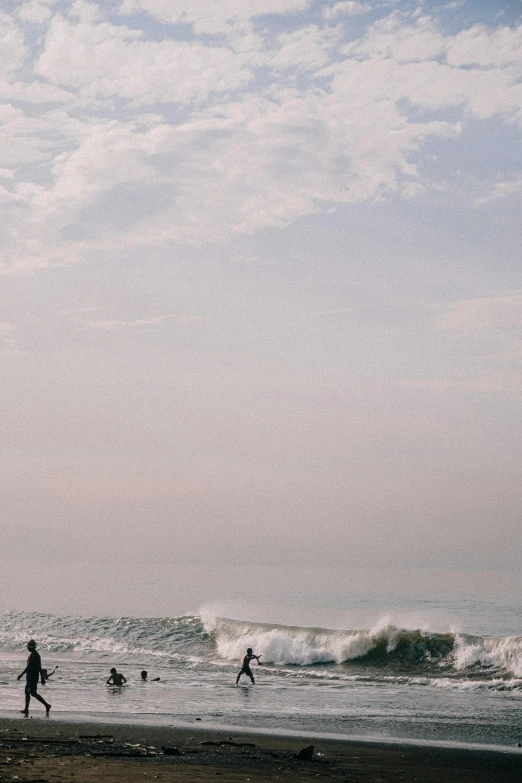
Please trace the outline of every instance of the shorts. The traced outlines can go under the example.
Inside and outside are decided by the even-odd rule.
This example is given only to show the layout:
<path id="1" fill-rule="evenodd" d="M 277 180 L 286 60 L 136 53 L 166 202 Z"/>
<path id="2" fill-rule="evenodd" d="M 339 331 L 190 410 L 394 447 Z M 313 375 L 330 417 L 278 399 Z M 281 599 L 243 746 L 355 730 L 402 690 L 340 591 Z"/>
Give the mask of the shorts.
<path id="1" fill-rule="evenodd" d="M 37 691 L 38 681 L 38 677 L 34 678 L 35 677 L 30 677 L 32 678 L 27 678 L 25 690 L 26 694 L 29 693 L 29 694 L 34 695 Z"/>

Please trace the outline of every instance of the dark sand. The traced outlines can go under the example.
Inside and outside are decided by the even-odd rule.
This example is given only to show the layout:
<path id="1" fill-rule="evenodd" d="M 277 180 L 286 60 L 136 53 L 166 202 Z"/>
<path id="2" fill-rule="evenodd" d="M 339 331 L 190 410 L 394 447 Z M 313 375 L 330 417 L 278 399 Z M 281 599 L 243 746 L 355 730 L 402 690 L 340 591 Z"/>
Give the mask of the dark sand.
<path id="1" fill-rule="evenodd" d="M 223 783 L 274 781 L 310 781 L 318 778 L 349 783 L 392 783 L 418 781 L 429 783 L 509 783 L 522 781 L 522 753 L 497 751 L 409 745 L 394 745 L 315 738 L 309 741 L 299 738 L 213 730 L 195 725 L 193 729 L 102 723 L 78 723 L 38 718 L 35 711 L 33 719 L 0 719 L 0 780 L 30 783 L 91 783 L 95 781 L 130 783 L 147 780 L 176 781 L 214 781 L 217 775 Z M 314 757 L 308 761 L 294 758 L 295 753 L 310 744 L 314 744 Z M 163 747 L 180 751 L 181 755 L 167 755 L 162 752 Z"/>

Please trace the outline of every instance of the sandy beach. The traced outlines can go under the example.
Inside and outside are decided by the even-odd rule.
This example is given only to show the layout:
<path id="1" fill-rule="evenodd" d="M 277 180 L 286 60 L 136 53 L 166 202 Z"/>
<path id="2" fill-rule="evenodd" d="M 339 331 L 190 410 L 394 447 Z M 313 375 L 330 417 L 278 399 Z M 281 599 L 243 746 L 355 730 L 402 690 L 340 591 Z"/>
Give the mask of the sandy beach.
<path id="1" fill-rule="evenodd" d="M 179 781 L 211 781 L 217 776 L 225 783 L 240 781 L 306 781 L 317 778 L 358 783 L 396 783 L 403 781 L 470 783 L 506 783 L 522 780 L 522 753 L 497 751 L 396 744 L 391 745 L 316 738 L 309 742 L 305 738 L 249 733 L 226 732 L 198 727 L 185 728 L 99 723 L 80 723 L 40 719 L 36 717 L 32 719 L 0 719 L 0 779 L 32 783 L 88 783 L 92 781 L 125 781 L 131 783 L 144 780 Z M 313 743 L 314 749 L 311 760 L 295 758 L 299 751 Z"/>

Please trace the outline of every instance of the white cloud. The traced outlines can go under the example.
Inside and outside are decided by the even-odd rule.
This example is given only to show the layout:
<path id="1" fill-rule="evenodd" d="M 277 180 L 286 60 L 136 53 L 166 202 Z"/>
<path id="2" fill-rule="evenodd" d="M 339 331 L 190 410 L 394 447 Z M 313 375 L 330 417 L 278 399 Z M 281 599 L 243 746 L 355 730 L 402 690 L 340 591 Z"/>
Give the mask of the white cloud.
<path id="1" fill-rule="evenodd" d="M 386 198 L 390 192 L 412 200 L 432 187 L 422 171 L 424 147 L 429 138 L 452 140 L 460 135 L 464 122 L 498 116 L 511 123 L 522 116 L 522 87 L 517 79 L 520 27 L 491 29 L 480 26 L 453 36 L 442 32 L 435 21 L 421 12 L 411 15 L 393 12 L 370 26 L 362 37 L 342 46 L 343 28 L 295 16 L 284 32 L 251 27 L 251 20 L 265 14 L 290 14 L 310 6 L 305 0 L 203 3 L 132 0 L 122 5 L 122 13 L 147 12 L 166 23 L 207 24 L 227 31 L 227 45 L 203 38 L 183 42 L 165 34 L 163 40 L 150 40 L 147 30 L 101 20 L 99 4 L 76 0 L 65 17 L 64 7 L 48 22 L 31 69 L 25 42 L 12 18 L 2 15 L 0 25 L 11 48 L 0 96 L 11 103 L 0 108 L 0 166 L 14 173 L 1 190 L 7 236 L 2 257 L 5 264 L 21 268 L 77 262 L 88 253 L 181 241 L 195 243 L 220 240 L 265 227 L 285 226 L 301 217 L 339 205 Z M 498 182 L 488 200 L 519 192 L 518 180 Z M 355 4 L 344 3 L 326 9 L 335 14 L 355 11 Z M 438 173 L 436 188 L 450 187 Z M 451 122 L 442 113 L 452 108 Z"/>
<path id="2" fill-rule="evenodd" d="M 150 238 L 197 240 L 203 235 L 217 240 L 233 233 L 249 232 L 263 226 L 281 226 L 319 209 L 321 203 L 336 202 L 350 203 L 379 197 L 386 188 L 396 189 L 398 177 L 416 177 L 415 167 L 406 157 L 429 134 L 446 136 L 456 132 L 448 123 L 410 124 L 391 107 L 379 105 L 370 114 L 356 110 L 353 104 L 340 103 L 335 96 L 316 91 L 285 89 L 265 98 L 252 95 L 232 104 L 218 106 L 197 115 L 172 133 L 162 129 L 164 153 L 177 151 L 175 202 L 162 214 L 158 214 L 144 229 Z"/>
<path id="3" fill-rule="evenodd" d="M 440 307 L 431 322 L 436 334 L 439 354 L 445 353 L 447 360 L 447 372 L 440 372 L 438 378 L 411 381 L 406 385 L 424 388 L 449 389 L 466 393 L 477 392 L 515 399 L 519 399 L 522 394 L 522 291 L 514 291 L 500 295 L 460 299 Z"/>
<path id="4" fill-rule="evenodd" d="M 40 81 L 20 81 L 6 82 L 0 80 L 0 98 L 7 102 L 22 102 L 36 104 L 52 104 L 71 103 L 76 102 L 76 97 L 72 92 Z"/>
<path id="5" fill-rule="evenodd" d="M 400 181 L 418 177 L 416 167 L 409 158 L 428 135 L 451 136 L 459 130 L 445 122 L 410 123 L 391 103 L 372 103 L 371 96 L 353 96 L 351 101 L 340 100 L 335 92 L 286 88 L 263 98 L 252 93 L 239 101 L 217 105 L 194 114 L 183 125 L 173 126 L 148 116 L 133 122 L 102 121 L 77 124 L 77 140 L 72 149 L 56 157 L 51 166 L 52 185 L 22 190 L 31 209 L 31 220 L 24 223 L 25 244 L 46 236 L 53 246 L 42 251 L 42 263 L 59 263 L 63 250 L 56 251 L 65 228 L 79 253 L 82 243 L 91 248 L 121 248 L 144 244 L 161 245 L 173 240 L 195 242 L 223 239 L 233 233 L 249 232 L 264 226 L 283 226 L 332 202 L 354 203 L 361 200 L 380 198 L 387 189 L 398 189 Z M 146 188 L 153 209 L 145 213 L 140 210 L 148 201 L 121 192 L 121 186 Z M 95 235 L 85 222 L 87 208 L 89 221 L 98 221 Z M 118 226 L 117 220 L 127 213 L 131 220 Z M 67 256 L 72 263 L 76 256 L 73 251 Z"/>
<path id="6" fill-rule="evenodd" d="M 425 192 L 425 188 L 422 184 L 410 180 L 404 183 L 401 189 L 401 193 L 403 197 L 410 199 L 417 197 Z"/>
<path id="7" fill-rule="evenodd" d="M 20 204 L 24 203 L 24 199 L 0 184 L 0 205 L 5 206 L 9 204 Z"/>
<path id="8" fill-rule="evenodd" d="M 60 113 L 47 112 L 39 116 L 33 116 L 9 104 L 0 105 L 0 166 L 9 166 L 13 164 L 29 163 L 48 160 L 63 148 L 64 141 L 69 137 L 69 132 L 74 122 Z"/>
<path id="9" fill-rule="evenodd" d="M 213 34 L 229 32 L 231 23 L 237 23 L 247 27 L 250 20 L 269 14 L 282 15 L 306 10 L 311 5 L 311 0 L 217 0 L 199 0 L 195 2 L 191 0 L 124 0 L 121 5 L 120 12 L 125 15 L 144 11 L 165 23 L 172 24 L 192 24 L 196 33 L 208 33 Z"/>
<path id="10" fill-rule="evenodd" d="M 489 202 L 511 197 L 522 193 L 522 178 L 518 178 L 496 182 L 491 192 L 487 195 L 476 200 L 476 205 L 479 206 Z"/>
<path id="11" fill-rule="evenodd" d="M 117 27 L 108 23 L 73 22 L 57 15 L 53 20 L 46 37 L 45 48 L 35 68 L 39 74 L 55 84 L 79 90 L 83 101 L 94 100 L 99 97 L 127 99 L 135 104 L 153 104 L 157 102 L 176 102 L 184 104 L 203 101 L 214 93 L 222 93 L 243 87 L 253 78 L 249 68 L 244 66 L 243 59 L 228 48 L 168 40 L 158 42 L 143 40 L 142 32 L 123 27 Z M 77 62 L 82 62 L 82 68 L 77 67 Z"/>
<path id="12" fill-rule="evenodd" d="M 78 211 L 90 205 L 106 193 L 121 183 L 143 183 L 154 176 L 154 168 L 147 163 L 147 150 L 152 154 L 158 150 L 151 141 L 150 132 L 141 128 L 139 123 L 130 126 L 114 121 L 85 123 L 78 127 L 79 140 L 74 148 L 55 157 L 51 170 L 53 182 L 50 187 L 35 188 L 26 195 L 32 209 L 32 222 L 26 227 L 30 231 L 32 224 L 36 234 L 43 230 L 50 232 L 60 231 L 74 219 Z"/>
<path id="13" fill-rule="evenodd" d="M 61 0 L 23 0 L 18 3 L 17 12 L 18 18 L 24 22 L 35 24 L 43 24 L 51 18 L 53 11 L 53 6 L 56 6 Z"/>
<path id="14" fill-rule="evenodd" d="M 108 320 L 90 321 L 87 326 L 94 329 L 107 330 L 134 329 L 139 329 L 150 326 L 160 326 L 166 324 L 193 325 L 199 325 L 208 323 L 209 319 L 207 317 L 184 315 L 158 315 L 134 320 Z"/>
<path id="15" fill-rule="evenodd" d="M 499 331 L 503 332 L 520 331 L 522 320 L 522 292 L 517 291 L 498 296 L 458 300 L 442 308 L 436 320 L 436 325 L 439 329 L 458 336 L 465 336 L 482 335 Z"/>
<path id="16" fill-rule="evenodd" d="M 522 25 L 513 28 L 503 27 L 493 30 L 482 25 L 478 25 L 461 32 L 447 41 L 447 60 L 450 65 L 458 67 L 473 65 L 484 67 L 502 67 L 507 66 L 515 70 L 518 76 L 522 76 Z"/>
<path id="17" fill-rule="evenodd" d="M 302 70 L 311 70 L 319 68 L 329 62 L 332 55 L 332 51 L 339 41 L 339 31 L 327 28 L 323 30 L 315 24 L 289 33 L 280 34 L 277 39 L 277 45 L 269 56 L 269 62 L 271 67 L 276 70 L 291 69 L 295 72 Z"/>
<path id="18" fill-rule="evenodd" d="M 22 65 L 27 54 L 24 38 L 22 33 L 15 21 L 6 14 L 0 11 L 0 76 L 6 76 L 18 70 Z"/>
<path id="19" fill-rule="evenodd" d="M 374 23 L 365 36 L 345 46 L 342 51 L 350 57 L 380 59 L 391 59 L 399 63 L 431 60 L 444 53 L 446 42 L 445 37 L 438 29 L 434 20 L 427 16 L 421 16 L 412 21 L 399 11 L 394 11 L 388 16 Z"/>
<path id="20" fill-rule="evenodd" d="M 517 76 L 522 54 L 513 46 L 506 52 L 501 65 L 484 70 L 481 63 L 474 67 L 455 67 L 452 47 L 459 48 L 455 37 L 442 35 L 433 19 L 423 16 L 411 21 L 398 12 L 394 12 L 386 18 L 374 23 L 364 37 L 343 47 L 347 59 L 324 72 L 334 74 L 337 88 L 349 94 L 357 91 L 362 83 L 375 100 L 406 100 L 419 107 L 434 111 L 462 105 L 472 116 L 484 120 L 496 115 L 504 116 L 505 120 L 522 122 L 522 87 Z M 493 49 L 498 49 L 495 31 L 490 31 L 490 38 L 482 31 L 485 38 L 481 44 L 487 49 L 488 39 Z M 512 32 L 517 39 L 522 31 L 522 26 Z"/>
<path id="21" fill-rule="evenodd" d="M 338 18 L 342 16 L 355 16 L 367 13 L 372 10 L 372 6 L 368 3 L 361 3 L 354 0 L 342 0 L 328 7 L 323 10 L 323 15 L 325 19 L 330 20 Z"/>
<path id="22" fill-rule="evenodd" d="M 69 12 L 69 16 L 72 18 L 78 19 L 83 22 L 94 22 L 103 19 L 103 14 L 100 6 L 87 0 L 76 0 L 73 3 Z"/>

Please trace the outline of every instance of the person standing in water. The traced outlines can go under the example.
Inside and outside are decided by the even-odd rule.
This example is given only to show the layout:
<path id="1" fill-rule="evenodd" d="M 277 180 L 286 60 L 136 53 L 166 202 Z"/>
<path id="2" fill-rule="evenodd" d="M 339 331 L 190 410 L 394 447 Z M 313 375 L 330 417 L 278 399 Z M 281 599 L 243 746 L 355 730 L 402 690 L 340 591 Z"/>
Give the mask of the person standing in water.
<path id="1" fill-rule="evenodd" d="M 111 668 L 110 672 L 110 676 L 106 682 L 107 685 L 111 685 L 122 686 L 127 681 L 123 674 L 117 672 L 116 668 Z"/>
<path id="2" fill-rule="evenodd" d="M 37 692 L 38 679 L 41 678 L 42 685 L 46 682 L 42 671 L 41 662 L 41 658 L 36 649 L 36 641 L 32 639 L 27 642 L 26 646 L 30 653 L 28 658 L 27 665 L 23 672 L 17 678 L 19 681 L 25 673 L 26 677 L 25 698 L 25 708 L 21 711 L 27 718 L 29 711 L 29 705 L 31 696 L 40 702 L 45 706 L 47 716 L 49 716 L 51 705 L 41 696 Z"/>
<path id="3" fill-rule="evenodd" d="M 262 665 L 259 659 L 262 656 L 257 656 L 253 654 L 252 648 L 248 648 L 247 653 L 243 660 L 242 667 L 236 678 L 236 686 L 239 682 L 240 678 L 242 674 L 246 674 L 250 679 L 253 685 L 255 683 L 254 677 L 250 668 L 250 662 L 253 658 L 257 660 L 258 665 Z"/>

